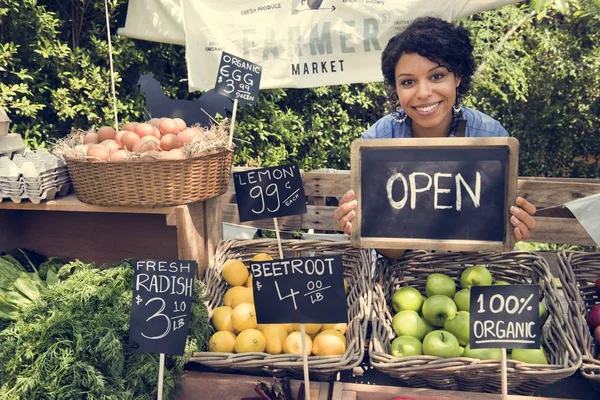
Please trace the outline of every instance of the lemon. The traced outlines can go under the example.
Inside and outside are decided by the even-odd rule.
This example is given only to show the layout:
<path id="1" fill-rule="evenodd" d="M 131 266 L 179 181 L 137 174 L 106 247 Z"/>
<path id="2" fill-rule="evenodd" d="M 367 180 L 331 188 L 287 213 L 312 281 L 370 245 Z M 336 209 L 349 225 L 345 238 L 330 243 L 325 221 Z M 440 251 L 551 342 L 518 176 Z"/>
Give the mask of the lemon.
<path id="1" fill-rule="evenodd" d="M 286 324 L 282 324 L 286 329 L 288 334 L 292 333 L 294 331 L 293 326 L 293 324 L 292 323 L 288 323 Z"/>
<path id="2" fill-rule="evenodd" d="M 218 331 L 212 335 L 209 341 L 209 352 L 218 352 L 233 353 L 236 340 L 236 336 L 233 332 L 227 331 Z"/>
<path id="3" fill-rule="evenodd" d="M 343 282 L 344 286 L 344 290 L 346 295 L 348 295 L 349 291 L 349 284 L 346 278 L 344 278 Z"/>
<path id="4" fill-rule="evenodd" d="M 251 274 L 248 277 L 247 281 L 245 286 L 249 288 L 252 288 L 252 278 L 253 278 Z"/>
<path id="5" fill-rule="evenodd" d="M 247 281 L 249 275 L 248 270 L 246 266 L 242 261 L 235 259 L 231 259 L 226 261 L 223 267 L 222 274 L 224 279 L 229 285 L 234 286 L 243 286 Z"/>
<path id="6" fill-rule="evenodd" d="M 266 340 L 264 336 L 261 332 L 256 329 L 246 329 L 238 334 L 237 339 L 236 337 L 234 348 L 236 353 L 259 352 L 264 352 L 266 345 Z"/>
<path id="7" fill-rule="evenodd" d="M 289 354 L 295 354 L 302 355 L 302 339 L 301 332 L 295 331 L 288 335 L 283 344 L 283 349 L 284 353 Z M 309 336 L 305 334 L 306 348 L 307 355 L 311 354 L 312 348 L 312 340 Z"/>
<path id="8" fill-rule="evenodd" d="M 223 305 L 231 307 L 233 302 L 233 298 L 241 291 L 243 291 L 244 287 L 242 286 L 234 286 L 227 290 L 223 298 Z"/>
<path id="9" fill-rule="evenodd" d="M 217 331 L 226 331 L 235 332 L 232 324 L 231 317 L 233 310 L 230 306 L 221 306 L 214 309 L 211 321 L 213 325 Z"/>
<path id="10" fill-rule="evenodd" d="M 266 261 L 273 260 L 273 259 L 269 254 L 265 253 L 258 253 L 254 255 L 251 260 L 254 261 Z"/>
<path id="11" fill-rule="evenodd" d="M 237 332 L 241 332 L 247 329 L 256 329 L 257 323 L 255 308 L 253 304 L 249 303 L 242 303 L 233 309 L 231 320 L 233 327 Z"/>
<path id="12" fill-rule="evenodd" d="M 323 331 L 327 330 L 334 329 L 338 331 L 343 335 L 346 333 L 347 329 L 347 324 L 345 323 L 339 323 L 335 324 L 323 324 L 321 330 Z"/>
<path id="13" fill-rule="evenodd" d="M 286 328 L 281 324 L 269 324 L 264 326 L 262 332 L 266 340 L 266 353 L 273 355 L 280 354 L 283 352 L 283 346 L 284 342 L 288 335 Z"/>
<path id="14" fill-rule="evenodd" d="M 330 329 L 319 333 L 313 342 L 312 351 L 314 355 L 321 356 L 343 355 L 346 350 L 346 340 L 345 336 L 335 329 Z"/>
<path id="15" fill-rule="evenodd" d="M 234 308 L 238 305 L 244 303 L 250 303 L 254 304 L 253 293 L 252 289 L 243 286 L 238 290 L 237 290 L 232 294 L 231 301 L 231 307 Z"/>
<path id="16" fill-rule="evenodd" d="M 305 333 L 309 335 L 318 333 L 322 326 L 322 324 L 305 324 Z M 301 324 L 297 323 L 291 325 L 293 325 L 293 330 L 296 331 L 301 331 Z"/>

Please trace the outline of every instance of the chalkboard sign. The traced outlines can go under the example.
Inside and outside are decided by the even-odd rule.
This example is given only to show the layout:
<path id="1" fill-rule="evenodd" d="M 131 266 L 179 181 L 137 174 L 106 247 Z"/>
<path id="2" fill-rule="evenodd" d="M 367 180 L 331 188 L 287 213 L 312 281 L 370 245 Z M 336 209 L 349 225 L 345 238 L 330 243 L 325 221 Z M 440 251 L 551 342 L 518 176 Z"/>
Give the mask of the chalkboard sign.
<path id="1" fill-rule="evenodd" d="M 130 320 L 131 324 L 130 330 L 129 347 L 133 352 L 148 353 L 161 353 L 175 355 L 183 355 L 188 332 L 196 265 L 196 261 L 173 261 L 144 260 L 136 262 L 133 293 L 133 303 Z"/>
<path id="2" fill-rule="evenodd" d="M 327 256 L 296 258 L 258 262 L 250 262 L 249 267 L 253 277 L 253 293 L 258 324 L 291 323 L 347 323 L 347 307 L 343 281 L 343 269 L 341 255 Z"/>
<path id="3" fill-rule="evenodd" d="M 513 248 L 514 238 L 509 209 L 516 199 L 518 159 L 518 141 L 513 138 L 441 138 L 413 139 L 394 139 L 356 140 L 352 146 L 351 172 L 352 186 L 357 196 L 358 203 L 351 236 L 352 243 L 357 247 L 373 248 L 472 251 L 507 251 Z"/>
<path id="4" fill-rule="evenodd" d="M 474 349 L 483 348 L 507 348 L 540 349 L 540 344 L 539 285 L 500 285 L 496 286 L 471 286 L 470 305 L 470 347 Z"/>
<path id="5" fill-rule="evenodd" d="M 256 104 L 258 99 L 258 95 L 262 71 L 262 67 L 253 63 L 225 52 L 223 52 L 221 58 L 215 88 L 217 93 L 235 100 L 236 99 L 242 103 Z"/>
<path id="6" fill-rule="evenodd" d="M 296 164 L 249 170 L 233 173 L 233 177 L 238 207 L 239 218 L 241 222 L 269 218 L 279 217 L 306 213 L 306 200 L 300 170 Z"/>

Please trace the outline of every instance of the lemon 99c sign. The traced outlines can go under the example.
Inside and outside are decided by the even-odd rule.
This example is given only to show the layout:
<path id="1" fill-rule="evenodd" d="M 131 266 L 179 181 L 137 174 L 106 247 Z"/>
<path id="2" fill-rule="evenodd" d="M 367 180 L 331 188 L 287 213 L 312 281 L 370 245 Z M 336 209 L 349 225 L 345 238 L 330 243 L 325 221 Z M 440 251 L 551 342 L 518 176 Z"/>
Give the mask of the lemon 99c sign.
<path id="1" fill-rule="evenodd" d="M 215 88 L 215 92 L 222 95 L 244 103 L 256 104 L 258 99 L 258 95 L 262 71 L 262 67 L 249 61 L 224 52 L 223 51 L 221 58 Z"/>

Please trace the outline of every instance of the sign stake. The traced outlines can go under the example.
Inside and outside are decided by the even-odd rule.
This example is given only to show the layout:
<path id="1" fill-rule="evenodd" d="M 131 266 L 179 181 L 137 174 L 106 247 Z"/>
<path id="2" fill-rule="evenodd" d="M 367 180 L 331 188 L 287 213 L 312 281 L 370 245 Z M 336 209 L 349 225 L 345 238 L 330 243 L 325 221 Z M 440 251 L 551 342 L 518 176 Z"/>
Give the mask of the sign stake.
<path id="1" fill-rule="evenodd" d="M 231 147 L 233 139 L 233 134 L 236 117 L 236 113 L 237 109 L 238 101 L 237 99 L 234 99 L 231 122 L 229 139 L 228 146 Z"/>
<path id="2" fill-rule="evenodd" d="M 280 259 L 282 259 L 284 258 L 283 253 L 280 235 L 280 232 L 278 226 L 278 222 L 276 217 L 273 218 L 274 223 L 277 241 Z"/>
<path id="3" fill-rule="evenodd" d="M 159 366 L 158 387 L 158 397 L 157 395 L 158 400 L 162 400 L 163 398 L 163 387 L 164 373 L 165 355 L 164 353 L 160 353 L 159 362 Z"/>
<path id="4" fill-rule="evenodd" d="M 507 357 L 506 348 L 503 347 L 501 350 L 502 351 L 501 370 L 501 384 L 502 396 L 502 400 L 507 400 L 508 398 L 507 385 Z"/>
<path id="5" fill-rule="evenodd" d="M 305 337 L 306 336 L 305 329 L 305 325 L 303 322 L 301 325 L 301 335 L 302 339 L 301 341 L 302 347 L 303 367 L 305 386 L 304 384 L 305 398 L 306 400 L 310 400 L 310 388 L 309 375 L 307 355 L 307 349 Z"/>

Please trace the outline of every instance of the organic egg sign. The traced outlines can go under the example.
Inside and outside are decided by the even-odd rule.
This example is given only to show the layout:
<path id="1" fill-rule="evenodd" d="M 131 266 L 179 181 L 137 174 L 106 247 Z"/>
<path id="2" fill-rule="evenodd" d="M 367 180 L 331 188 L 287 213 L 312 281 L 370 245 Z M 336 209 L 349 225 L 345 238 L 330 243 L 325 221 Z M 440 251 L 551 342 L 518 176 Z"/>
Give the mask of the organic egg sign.
<path id="1" fill-rule="evenodd" d="M 222 95 L 244 103 L 256 104 L 258 99 L 258 95 L 262 71 L 262 67 L 249 61 L 224 52 L 221 57 L 215 88 L 215 92 Z"/>
<path id="2" fill-rule="evenodd" d="M 297 164 L 255 169 L 233 173 L 236 197 L 240 222 L 300 214 L 306 213 L 306 200 L 300 171 Z"/>
<path id="3" fill-rule="evenodd" d="M 466 251 L 508 251 L 513 248 L 514 239 L 509 210 L 516 197 L 518 154 L 518 141 L 513 138 L 447 138 L 425 139 L 399 139 L 356 140 L 352 146 L 351 173 L 352 186 L 358 201 L 351 237 L 352 242 L 356 247 Z"/>

